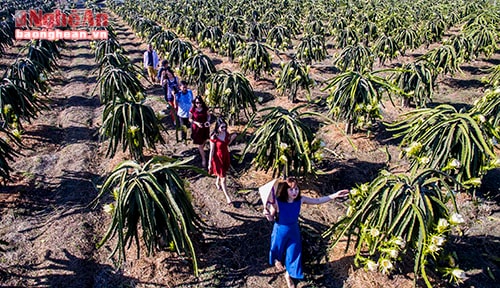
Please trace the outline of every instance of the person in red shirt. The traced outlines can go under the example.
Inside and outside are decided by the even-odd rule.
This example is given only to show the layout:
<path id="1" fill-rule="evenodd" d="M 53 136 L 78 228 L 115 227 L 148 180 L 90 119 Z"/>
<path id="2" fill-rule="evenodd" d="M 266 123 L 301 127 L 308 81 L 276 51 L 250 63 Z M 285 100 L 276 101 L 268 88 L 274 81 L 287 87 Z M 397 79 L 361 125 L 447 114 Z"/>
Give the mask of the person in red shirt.
<path id="1" fill-rule="evenodd" d="M 227 130 L 227 124 L 224 119 L 219 117 L 216 122 L 215 128 L 210 138 L 210 148 L 208 169 L 209 173 L 216 176 L 216 186 L 218 190 L 222 189 L 225 195 L 227 204 L 231 204 L 232 200 L 227 192 L 226 179 L 226 175 L 230 165 L 230 156 L 228 147 L 231 143 L 236 138 L 237 134 L 230 134 Z"/>
<path id="2" fill-rule="evenodd" d="M 196 96 L 193 102 L 193 106 L 190 111 L 189 116 L 189 120 L 191 123 L 191 136 L 193 143 L 198 145 L 198 149 L 201 156 L 202 162 L 202 166 L 205 167 L 207 166 L 206 157 L 204 149 L 205 144 L 209 138 L 210 122 L 210 114 L 207 106 L 203 100 L 200 96 Z"/>

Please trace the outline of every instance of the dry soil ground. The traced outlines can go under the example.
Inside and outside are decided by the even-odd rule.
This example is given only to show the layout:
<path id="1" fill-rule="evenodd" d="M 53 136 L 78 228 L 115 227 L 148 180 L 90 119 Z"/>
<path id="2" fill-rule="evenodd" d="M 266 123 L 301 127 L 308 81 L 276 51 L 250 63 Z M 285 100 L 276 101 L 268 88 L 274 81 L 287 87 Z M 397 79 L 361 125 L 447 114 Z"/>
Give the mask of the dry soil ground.
<path id="1" fill-rule="evenodd" d="M 100 143 L 97 135 L 101 120 L 102 109 L 97 96 L 91 95 L 96 83 L 95 63 L 87 41 L 69 42 L 60 61 L 60 73 L 53 76 L 53 91 L 49 96 L 49 109 L 33 122 L 25 126 L 23 155 L 12 162 L 14 181 L 0 187 L 0 239 L 7 241 L 6 252 L 0 252 L 0 286 L 5 287 L 284 287 L 285 283 L 281 274 L 266 263 L 272 225 L 262 217 L 257 188 L 272 178 L 268 174 L 245 169 L 235 162 L 229 178 L 229 188 L 239 207 L 226 206 L 222 193 L 214 188 L 213 179 L 193 174 L 186 174 L 196 210 L 208 226 L 201 239 L 196 239 L 201 275 L 197 278 L 193 276 L 189 261 L 166 251 L 159 251 L 155 256 L 135 258 L 135 246 L 131 248 L 127 262 L 119 269 L 115 269 L 113 259 L 108 259 L 112 243 L 98 250 L 94 248 L 109 223 L 109 217 L 101 209 L 88 206 L 97 194 L 96 187 L 116 164 L 129 156 L 121 153 L 112 159 L 105 158 L 105 143 Z M 320 238 L 322 233 L 343 214 L 345 207 L 343 203 L 330 203 L 320 206 L 304 207 L 301 216 L 306 278 L 297 287 L 412 287 L 412 275 L 405 266 L 402 274 L 389 278 L 353 267 L 352 249 L 344 253 L 345 242 L 334 249 L 328 250 L 328 239 Z M 404 171 L 407 163 L 398 158 L 399 148 L 382 129 L 372 133 L 358 133 L 347 138 L 336 125 L 323 126 L 311 121 L 333 154 L 328 154 L 324 167 L 329 173 L 316 180 L 301 183 L 304 194 L 318 196 L 373 179 L 379 170 Z M 487 174 L 478 201 L 472 201 L 464 195 L 460 195 L 461 210 L 468 220 L 461 236 L 455 235 L 451 244 L 456 249 L 459 262 L 469 277 L 464 287 L 494 287 L 492 276 L 500 280 L 499 266 L 499 170 Z M 440 79 L 437 101 L 467 106 L 481 95 L 483 87 L 479 80 L 484 73 L 482 69 L 500 63 L 500 54 L 487 61 L 476 61 L 462 66 L 464 73 Z M 125 51 L 139 65 L 146 46 L 122 21 L 117 21 L 116 28 Z M 151 153 L 179 157 L 198 155 L 195 145 L 176 143 L 172 126 L 168 126 L 167 143 Z M 268 98 L 263 107 L 281 105 L 293 107 L 285 98 L 275 97 L 276 92 L 270 78 L 252 82 L 255 93 Z M 157 112 L 165 108 L 159 87 L 148 88 L 148 102 Z M 317 81 L 325 80 L 334 75 L 328 61 L 313 67 L 312 72 Z M 212 57 L 218 68 L 238 69 L 221 56 L 203 51 Z M 14 60 L 22 43 L 18 43 L 0 62 L 2 69 Z M 387 103 L 384 113 L 387 121 L 393 119 L 403 111 Z M 230 147 L 234 156 L 242 151 L 245 144 L 241 141 Z M 232 131 L 242 131 L 242 126 L 235 126 Z M 192 164 L 200 165 L 199 155 Z M 313 95 L 324 95 L 316 88 Z M 423 52 L 415 51 L 409 58 Z M 387 159 L 386 149 L 392 157 Z"/>

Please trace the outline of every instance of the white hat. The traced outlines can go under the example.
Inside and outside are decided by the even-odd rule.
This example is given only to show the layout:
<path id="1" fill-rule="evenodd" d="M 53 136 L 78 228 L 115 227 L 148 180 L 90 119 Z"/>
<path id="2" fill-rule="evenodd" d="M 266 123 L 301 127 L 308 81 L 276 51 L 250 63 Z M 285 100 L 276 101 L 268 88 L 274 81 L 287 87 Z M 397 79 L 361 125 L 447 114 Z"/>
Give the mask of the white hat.
<path id="1" fill-rule="evenodd" d="M 273 179 L 273 180 L 260 187 L 259 188 L 259 193 L 265 209 L 268 202 L 272 202 L 271 203 L 274 201 L 276 190 L 277 192 L 277 187 L 279 183 L 278 179 Z"/>

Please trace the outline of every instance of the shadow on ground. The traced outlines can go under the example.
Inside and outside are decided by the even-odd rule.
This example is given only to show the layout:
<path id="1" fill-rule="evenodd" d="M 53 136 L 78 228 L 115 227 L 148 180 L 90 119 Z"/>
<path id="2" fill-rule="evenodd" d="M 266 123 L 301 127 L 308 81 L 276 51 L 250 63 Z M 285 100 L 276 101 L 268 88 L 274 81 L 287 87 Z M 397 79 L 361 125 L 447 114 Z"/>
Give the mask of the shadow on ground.
<path id="1" fill-rule="evenodd" d="M 333 161 L 327 161 L 328 167 L 321 167 L 325 174 L 319 175 L 315 181 L 314 181 L 307 184 L 312 185 L 314 190 L 318 191 L 322 195 L 328 195 L 342 189 L 350 189 L 355 186 L 366 182 L 370 182 L 378 176 L 379 171 L 385 168 L 386 164 L 382 162 L 372 162 L 360 161 L 352 158 L 351 160 L 340 162 L 332 160 Z"/>
<path id="2" fill-rule="evenodd" d="M 97 140 L 97 128 L 90 128 L 78 126 L 70 126 L 65 128 L 61 128 L 53 126 L 47 125 L 39 125 L 26 132 L 23 138 L 38 141 L 45 143 L 66 145 L 78 143 L 86 143 L 90 139 Z"/>
<path id="3" fill-rule="evenodd" d="M 269 278 L 268 284 L 273 287 L 278 287 L 277 279 L 284 276 L 275 269 L 269 269 L 269 250 L 270 240 L 273 224 L 262 217 L 251 216 L 236 212 L 228 211 L 223 211 L 226 215 L 244 222 L 240 225 L 222 229 L 214 229 L 207 231 L 201 250 L 200 266 L 206 279 L 190 283 L 183 283 L 188 287 L 192 285 L 199 285 L 203 287 L 242 287 L 250 276 L 259 276 Z M 327 257 L 328 241 L 320 236 L 326 230 L 327 226 L 312 220 L 300 217 L 301 232 L 303 244 L 303 265 L 306 278 L 301 282 L 306 283 L 314 282 L 316 286 L 304 286 L 308 287 L 338 287 L 349 275 L 330 274 L 331 264 L 324 261 Z M 347 257 L 344 262 L 353 261 Z"/>
<path id="4" fill-rule="evenodd" d="M 116 271 L 116 269 L 109 265 L 98 264 L 94 260 L 77 257 L 65 249 L 63 251 L 65 257 L 61 259 L 53 257 L 51 250 L 47 251 L 45 258 L 41 264 L 23 265 L 19 265 L 12 267 L 8 267 L 0 279 L 4 283 L 8 283 L 9 279 L 14 278 L 21 286 L 33 285 L 37 287 L 72 287 L 76 288 L 81 287 L 124 287 L 124 285 L 128 287 L 135 287 L 138 281 L 132 278 L 124 276 L 120 270 Z M 28 276 L 21 271 L 31 271 L 30 275 L 39 275 L 37 276 Z"/>
<path id="5" fill-rule="evenodd" d="M 455 251 L 460 268 L 465 271 L 468 278 L 464 283 L 462 287 L 474 287 L 481 288 L 498 287 L 498 283 L 497 279 L 500 279 L 500 264 L 498 256 L 500 255 L 500 237 L 485 235 L 456 237 L 452 235 L 450 246 L 452 251 Z"/>

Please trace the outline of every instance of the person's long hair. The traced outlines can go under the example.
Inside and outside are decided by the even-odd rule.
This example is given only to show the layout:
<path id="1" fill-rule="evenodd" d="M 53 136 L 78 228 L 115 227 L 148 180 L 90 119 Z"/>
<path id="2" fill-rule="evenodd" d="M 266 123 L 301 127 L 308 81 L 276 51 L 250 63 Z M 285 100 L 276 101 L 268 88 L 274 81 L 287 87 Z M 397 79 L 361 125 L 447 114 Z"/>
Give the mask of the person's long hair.
<path id="1" fill-rule="evenodd" d="M 176 78 L 174 70 L 170 67 L 166 67 L 165 69 L 165 73 L 168 72 L 170 72 L 173 78 Z M 168 76 L 166 73 L 167 77 L 168 77 Z"/>
<path id="2" fill-rule="evenodd" d="M 277 199 L 282 202 L 287 202 L 288 200 L 288 189 L 291 188 L 291 183 L 295 183 L 297 188 L 298 188 L 298 184 L 296 179 L 292 177 L 289 177 L 285 182 L 281 182 L 278 184 L 277 191 Z M 301 191 L 299 188 L 298 193 L 298 194 L 294 201 L 297 201 L 301 199 Z"/>
<path id="3" fill-rule="evenodd" d="M 222 117 L 218 117 L 216 121 L 215 129 L 212 131 L 211 136 L 211 137 L 215 137 L 218 136 L 220 128 L 219 130 L 219 127 L 225 125 L 227 127 L 227 123 Z M 227 129 L 226 127 L 226 133 L 228 133 Z"/>
<path id="4" fill-rule="evenodd" d="M 192 102 L 193 107 L 196 108 L 196 106 L 195 102 L 197 102 L 197 101 L 201 103 L 202 108 L 204 112 L 208 112 L 208 107 L 201 96 L 197 95 L 199 96 L 196 96 Z"/>

